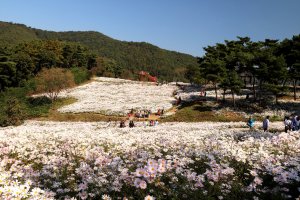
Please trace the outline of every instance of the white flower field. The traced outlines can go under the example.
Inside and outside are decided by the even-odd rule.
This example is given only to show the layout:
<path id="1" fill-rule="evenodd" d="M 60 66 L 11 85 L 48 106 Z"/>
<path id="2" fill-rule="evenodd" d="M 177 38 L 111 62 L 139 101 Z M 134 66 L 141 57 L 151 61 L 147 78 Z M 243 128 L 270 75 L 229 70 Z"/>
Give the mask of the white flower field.
<path id="1" fill-rule="evenodd" d="M 59 97 L 73 97 L 79 100 L 75 103 L 61 108 L 58 111 L 63 112 L 77 113 L 86 112 L 96 112 L 111 115 L 109 114 L 120 115 L 126 115 L 132 108 L 137 109 L 146 109 L 155 112 L 159 109 L 170 109 L 175 100 L 172 96 L 173 92 L 176 88 L 176 86 L 170 85 L 165 85 L 157 86 L 152 84 L 120 79 L 106 78 L 100 77 L 102 78 L 95 78 L 93 82 L 66 91 L 60 94 Z"/>
<path id="2" fill-rule="evenodd" d="M 249 131 L 244 122 L 217 123 L 213 122 L 191 123 L 162 123 L 157 126 L 147 127 L 141 122 L 134 128 L 119 128 L 116 122 L 70 122 L 26 121 L 22 126 L 0 128 L 0 199 L 155 199 L 292 199 L 299 197 L 300 189 L 300 131 L 269 133 L 257 130 Z M 172 106 L 174 86 L 158 86 L 122 81 L 112 84 L 101 79 L 94 82 L 73 89 L 63 94 L 78 98 L 79 102 L 62 108 L 62 112 L 81 112 L 104 111 L 110 113 L 121 113 L 130 109 L 144 106 L 150 109 Z M 284 125 L 280 122 L 271 123 L 271 128 L 279 130 Z M 148 101 L 146 97 L 160 95 Z M 130 91 L 134 91 L 134 97 Z"/>

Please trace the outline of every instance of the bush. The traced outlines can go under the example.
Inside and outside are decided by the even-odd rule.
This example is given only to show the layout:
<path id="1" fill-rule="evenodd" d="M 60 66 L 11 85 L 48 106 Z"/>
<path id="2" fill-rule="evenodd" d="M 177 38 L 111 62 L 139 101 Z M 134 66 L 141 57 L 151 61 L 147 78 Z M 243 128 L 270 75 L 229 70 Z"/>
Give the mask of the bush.
<path id="1" fill-rule="evenodd" d="M 51 99 L 45 96 L 40 96 L 42 97 L 29 97 L 28 99 L 28 103 L 32 106 L 42 106 L 47 104 L 51 104 L 52 103 Z"/>
<path id="2" fill-rule="evenodd" d="M 74 77 L 74 80 L 76 84 L 79 84 L 84 82 L 90 79 L 91 77 L 91 73 L 85 68 L 73 67 L 75 68 L 71 68 L 71 71 Z"/>
<path id="3" fill-rule="evenodd" d="M 67 70 L 60 68 L 51 68 L 49 69 L 42 69 L 42 70 L 36 77 L 36 91 L 39 92 L 45 92 L 52 101 L 56 100 L 59 93 L 63 90 L 69 87 L 71 87 L 75 85 L 74 78 L 73 74 L 68 70 Z"/>
<path id="4" fill-rule="evenodd" d="M 18 87 L 16 88 L 10 88 L 5 91 L 0 93 L 0 126 L 5 126 L 14 125 L 13 121 L 15 120 L 16 126 L 19 122 L 20 124 L 25 119 L 42 116 L 48 113 L 50 108 L 52 104 L 51 99 L 50 99 L 46 97 L 36 97 L 38 98 L 27 97 L 28 92 L 31 92 L 25 87 Z M 13 116 L 9 118 L 10 117 L 6 114 L 12 112 L 10 111 L 14 111 L 14 113 L 18 113 L 22 114 L 20 115 L 18 120 Z M 12 106 L 13 105 L 17 107 L 13 108 L 8 108 Z M 10 100 L 14 100 L 13 102 Z"/>
<path id="5" fill-rule="evenodd" d="M 18 125 L 22 124 L 25 117 L 24 109 L 23 107 L 17 98 L 10 98 L 12 99 L 7 100 L 4 109 L 4 117 L 2 117 L 0 126 L 1 125 L 2 126 Z"/>

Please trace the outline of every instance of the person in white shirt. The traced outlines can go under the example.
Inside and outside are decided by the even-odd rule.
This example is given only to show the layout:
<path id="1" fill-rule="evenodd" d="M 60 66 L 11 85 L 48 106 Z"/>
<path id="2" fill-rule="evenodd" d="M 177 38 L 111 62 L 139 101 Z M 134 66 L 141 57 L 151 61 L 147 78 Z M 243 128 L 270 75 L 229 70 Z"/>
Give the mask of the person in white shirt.
<path id="1" fill-rule="evenodd" d="M 268 131 L 269 127 L 269 122 L 270 124 L 269 117 L 270 116 L 266 116 L 266 117 L 263 121 L 263 128 L 264 132 Z"/>
<path id="2" fill-rule="evenodd" d="M 285 131 L 287 134 L 288 130 L 291 130 L 292 122 L 289 118 L 290 117 L 285 117 L 284 123 L 285 127 Z"/>

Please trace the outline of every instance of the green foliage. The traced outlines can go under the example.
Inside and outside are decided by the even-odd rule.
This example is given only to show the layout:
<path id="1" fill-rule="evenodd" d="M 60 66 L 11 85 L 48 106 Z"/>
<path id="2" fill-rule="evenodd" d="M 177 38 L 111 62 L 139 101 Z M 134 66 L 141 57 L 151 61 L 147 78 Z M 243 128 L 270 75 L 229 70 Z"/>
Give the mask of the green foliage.
<path id="1" fill-rule="evenodd" d="M 213 105 L 212 105 L 207 102 L 202 102 L 198 103 L 184 103 L 182 107 L 180 107 L 176 113 L 163 119 L 162 118 L 162 122 L 201 122 L 205 121 L 218 122 L 224 122 L 243 121 L 245 120 L 243 116 L 239 114 L 235 113 L 232 112 L 216 114 L 215 110 L 217 106 Z"/>
<path id="2" fill-rule="evenodd" d="M 76 84 L 80 84 L 90 79 L 91 78 L 91 74 L 88 70 L 88 69 L 80 67 L 75 67 L 70 69 L 74 77 L 74 80 Z"/>
<path id="3" fill-rule="evenodd" d="M 266 83 L 262 85 L 262 87 L 265 91 L 266 96 L 267 95 L 271 93 L 271 94 L 275 96 L 275 101 L 277 105 L 278 103 L 278 97 L 288 91 L 288 88 L 284 86 L 280 85 L 273 84 L 269 83 Z"/>
<path id="4" fill-rule="evenodd" d="M 187 68 L 187 69 L 185 73 L 185 78 L 191 82 L 189 83 L 194 83 L 199 84 L 203 83 L 203 79 L 204 80 L 201 76 L 200 68 L 196 66 L 190 65 Z"/>
<path id="5" fill-rule="evenodd" d="M 8 61 L 1 61 L 0 59 L 0 91 L 4 90 L 5 87 L 8 87 L 12 85 L 13 84 L 16 73 L 16 63 Z"/>
<path id="6" fill-rule="evenodd" d="M 116 69 L 112 71 L 106 71 L 106 73 L 116 77 L 124 77 L 126 74 L 130 77 L 142 70 L 146 71 L 162 80 L 174 81 L 177 80 L 185 81 L 184 72 L 186 66 L 197 66 L 197 61 L 195 57 L 189 55 L 171 51 L 164 50 L 145 42 L 126 42 L 115 40 L 100 33 L 91 31 L 85 32 L 56 32 L 39 30 L 30 28 L 23 25 L 0 22 L 0 27 L 3 26 L 8 27 L 4 29 L 0 29 L 0 41 L 13 41 L 10 46 L 16 45 L 22 42 L 37 40 L 64 41 L 69 44 L 72 43 L 80 44 L 79 48 L 75 48 L 71 45 L 59 48 L 62 56 L 58 57 L 57 51 L 53 52 L 51 48 L 46 49 L 39 53 L 38 54 L 38 58 L 41 62 L 37 65 L 39 66 L 36 73 L 43 67 L 57 66 L 69 68 L 72 67 L 83 67 L 87 66 L 88 70 L 96 66 L 96 56 L 113 60 L 116 62 Z M 87 54 L 85 47 L 94 52 L 94 54 Z M 0 44 L 7 46 L 9 42 L 1 43 Z M 34 54 L 36 52 L 30 52 Z"/>
<path id="7" fill-rule="evenodd" d="M 209 82 L 213 83 L 215 87 L 216 99 L 217 101 L 217 88 L 218 84 L 223 90 L 225 95 L 226 90 L 231 90 L 233 101 L 235 105 L 234 94 L 239 93 L 240 89 L 244 86 L 241 76 L 251 79 L 244 82 L 252 85 L 253 95 L 255 101 L 257 99 L 256 92 L 258 90 L 259 98 L 260 102 L 267 95 L 271 94 L 275 95 L 277 103 L 278 95 L 282 93 L 283 87 L 288 80 L 292 80 L 294 89 L 294 99 L 296 99 L 296 90 L 297 82 L 299 79 L 299 72 L 300 66 L 299 62 L 300 50 L 300 36 L 294 36 L 291 40 L 287 39 L 280 43 L 276 40 L 265 39 L 265 41 L 253 42 L 247 37 L 243 38 L 238 36 L 238 40 L 228 41 L 226 39 L 225 44 L 218 44 L 204 48 L 206 52 L 202 58 L 199 58 L 200 75 L 196 76 L 202 76 Z M 270 93 L 266 93 L 262 90 L 266 90 Z"/>
<path id="8" fill-rule="evenodd" d="M 0 22 L 0 44 L 4 46 L 9 46 L 17 44 L 21 42 L 27 41 L 31 41 L 35 39 L 38 39 L 35 33 L 34 34 L 34 30 L 30 29 L 24 25 L 20 24 L 16 24 L 10 23 Z"/>
<path id="9" fill-rule="evenodd" d="M 50 99 L 46 97 L 41 97 L 35 98 L 27 97 L 27 95 L 30 91 L 27 89 L 30 87 L 19 87 L 15 88 L 10 88 L 5 91 L 0 93 L 0 126 L 16 125 L 22 122 L 22 120 L 29 118 L 38 117 L 43 116 L 47 114 L 52 104 Z"/>
<path id="10" fill-rule="evenodd" d="M 20 104 L 20 103 L 17 98 L 12 98 L 8 100 L 7 99 L 6 105 L 4 108 L 4 113 L 5 119 L 3 120 L 3 124 L 0 124 L 2 126 L 19 125 L 23 123 L 24 115 L 22 111 L 23 110 Z"/>

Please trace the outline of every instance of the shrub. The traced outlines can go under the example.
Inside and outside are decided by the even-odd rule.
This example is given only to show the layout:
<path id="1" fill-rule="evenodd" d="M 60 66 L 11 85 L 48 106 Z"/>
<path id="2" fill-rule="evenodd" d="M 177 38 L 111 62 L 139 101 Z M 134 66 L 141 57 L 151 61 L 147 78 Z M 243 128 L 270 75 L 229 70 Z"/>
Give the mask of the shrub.
<path id="1" fill-rule="evenodd" d="M 43 92 L 47 93 L 47 95 L 52 101 L 56 100 L 58 95 L 62 90 L 75 85 L 74 78 L 73 74 L 68 70 L 63 69 L 59 68 L 53 68 L 49 69 L 43 69 L 36 77 L 36 91 L 39 92 Z"/>
<path id="2" fill-rule="evenodd" d="M 1 125 L 2 126 L 18 125 L 22 124 L 25 116 L 24 109 L 23 107 L 17 98 L 12 98 L 8 100 L 7 100 L 6 104 L 4 108 L 4 117 L 2 117 L 0 126 Z"/>
<path id="3" fill-rule="evenodd" d="M 75 68 L 71 68 L 71 71 L 74 77 L 74 80 L 76 84 L 79 84 L 84 82 L 90 79 L 91 75 L 91 74 L 86 68 L 74 67 Z"/>

